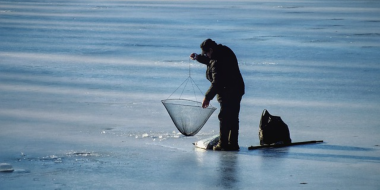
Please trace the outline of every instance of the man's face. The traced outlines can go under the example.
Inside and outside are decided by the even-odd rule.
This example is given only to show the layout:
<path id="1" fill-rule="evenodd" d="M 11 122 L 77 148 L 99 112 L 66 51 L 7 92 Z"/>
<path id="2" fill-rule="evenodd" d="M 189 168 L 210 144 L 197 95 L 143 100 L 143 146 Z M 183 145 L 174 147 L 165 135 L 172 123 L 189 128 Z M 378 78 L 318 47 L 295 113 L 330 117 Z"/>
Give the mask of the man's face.
<path id="1" fill-rule="evenodd" d="M 205 55 L 209 58 L 211 59 L 213 51 L 212 48 L 209 48 L 209 52 L 208 50 Z"/>

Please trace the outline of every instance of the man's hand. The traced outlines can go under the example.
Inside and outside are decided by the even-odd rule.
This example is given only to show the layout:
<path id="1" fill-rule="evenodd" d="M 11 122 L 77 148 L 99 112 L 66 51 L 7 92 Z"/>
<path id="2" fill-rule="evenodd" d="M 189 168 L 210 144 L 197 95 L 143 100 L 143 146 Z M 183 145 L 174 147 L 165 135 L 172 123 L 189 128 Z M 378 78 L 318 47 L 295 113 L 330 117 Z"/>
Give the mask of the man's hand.
<path id="1" fill-rule="evenodd" d="M 206 99 L 204 99 L 202 103 L 202 108 L 207 108 L 209 105 L 210 101 Z"/>
<path id="2" fill-rule="evenodd" d="M 193 53 L 190 55 L 190 59 L 195 60 L 197 60 L 197 56 L 199 56 L 195 53 Z"/>

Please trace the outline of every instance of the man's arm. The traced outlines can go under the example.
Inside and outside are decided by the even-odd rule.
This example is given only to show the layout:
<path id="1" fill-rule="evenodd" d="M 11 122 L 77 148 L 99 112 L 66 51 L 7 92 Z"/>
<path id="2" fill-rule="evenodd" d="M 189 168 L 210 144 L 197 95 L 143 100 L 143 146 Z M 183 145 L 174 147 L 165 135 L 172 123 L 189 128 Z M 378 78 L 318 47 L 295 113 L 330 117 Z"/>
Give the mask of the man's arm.
<path id="1" fill-rule="evenodd" d="M 196 60 L 201 63 L 207 65 L 211 64 L 210 63 L 210 58 L 206 57 L 208 56 L 198 55 Z"/>
<path id="2" fill-rule="evenodd" d="M 218 68 L 218 64 L 217 61 L 216 61 L 212 63 L 210 67 L 212 75 L 212 79 L 211 85 L 205 95 L 205 99 L 210 100 L 212 100 L 216 95 L 221 88 L 221 77 L 219 72 L 220 68 Z"/>
<path id="3" fill-rule="evenodd" d="M 209 65 L 210 59 L 206 56 L 199 54 L 193 53 L 190 55 L 190 59 L 195 60 L 196 60 L 201 63 L 207 65 Z"/>

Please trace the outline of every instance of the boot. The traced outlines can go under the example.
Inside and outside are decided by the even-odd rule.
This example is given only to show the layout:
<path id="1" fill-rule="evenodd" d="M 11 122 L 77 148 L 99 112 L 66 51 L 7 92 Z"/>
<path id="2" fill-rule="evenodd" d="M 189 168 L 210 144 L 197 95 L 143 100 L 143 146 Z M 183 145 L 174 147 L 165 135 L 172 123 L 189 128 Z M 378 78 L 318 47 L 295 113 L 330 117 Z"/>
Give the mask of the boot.
<path id="1" fill-rule="evenodd" d="M 228 134 L 229 134 L 228 130 L 224 130 L 226 129 L 221 127 L 220 130 L 220 135 L 218 144 L 213 147 L 213 150 L 218 151 L 223 151 L 227 149 L 228 149 L 228 142 L 229 138 Z"/>
<path id="2" fill-rule="evenodd" d="M 227 148 L 227 146 L 222 145 L 220 142 L 212 148 L 214 149 L 212 150 L 217 151 L 225 151 Z"/>
<path id="3" fill-rule="evenodd" d="M 226 140 L 225 136 L 223 139 L 221 135 L 218 144 L 213 147 L 213 150 L 218 151 L 239 151 L 240 149 L 239 145 L 238 144 L 238 131 L 234 130 L 234 133 L 233 130 L 230 130 L 228 134 L 228 138 Z M 228 145 L 227 143 L 223 144 L 223 142 L 228 142 Z"/>
<path id="4" fill-rule="evenodd" d="M 233 151 L 237 151 L 241 149 L 240 148 L 238 142 L 238 135 L 239 131 L 237 130 L 231 130 L 229 136 L 229 140 L 228 149 Z"/>
<path id="5" fill-rule="evenodd" d="M 240 149 L 239 145 L 237 144 L 229 144 L 226 150 L 231 151 L 239 151 Z"/>
<path id="6" fill-rule="evenodd" d="M 216 151 L 239 151 L 240 149 L 239 145 L 237 144 L 233 144 L 235 145 L 228 144 L 227 146 L 223 146 L 223 145 L 219 143 L 213 147 L 213 150 Z"/>

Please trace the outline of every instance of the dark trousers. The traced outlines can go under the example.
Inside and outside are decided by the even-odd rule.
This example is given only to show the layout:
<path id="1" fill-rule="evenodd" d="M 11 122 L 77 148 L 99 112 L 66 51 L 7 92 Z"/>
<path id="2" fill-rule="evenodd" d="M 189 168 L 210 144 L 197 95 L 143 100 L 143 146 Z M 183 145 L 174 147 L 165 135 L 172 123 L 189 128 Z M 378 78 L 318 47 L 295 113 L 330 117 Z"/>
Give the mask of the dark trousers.
<path id="1" fill-rule="evenodd" d="M 223 99 L 220 103 L 220 112 L 218 116 L 220 123 L 220 136 L 219 143 L 223 146 L 227 146 L 228 144 L 233 145 L 238 145 L 239 124 L 239 120 L 240 104 L 242 97 L 241 95 L 237 95 L 233 96 L 223 97 Z"/>

